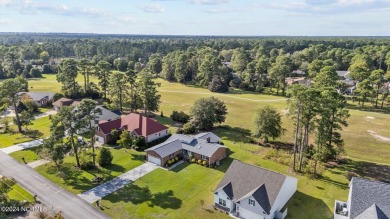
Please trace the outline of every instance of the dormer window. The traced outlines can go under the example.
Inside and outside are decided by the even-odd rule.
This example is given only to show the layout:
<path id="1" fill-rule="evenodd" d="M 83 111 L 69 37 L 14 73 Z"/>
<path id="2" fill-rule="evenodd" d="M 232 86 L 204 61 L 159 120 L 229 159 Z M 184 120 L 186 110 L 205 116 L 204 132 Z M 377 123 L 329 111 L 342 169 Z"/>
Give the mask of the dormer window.
<path id="1" fill-rule="evenodd" d="M 255 200 L 251 199 L 249 199 L 249 205 L 255 206 Z"/>

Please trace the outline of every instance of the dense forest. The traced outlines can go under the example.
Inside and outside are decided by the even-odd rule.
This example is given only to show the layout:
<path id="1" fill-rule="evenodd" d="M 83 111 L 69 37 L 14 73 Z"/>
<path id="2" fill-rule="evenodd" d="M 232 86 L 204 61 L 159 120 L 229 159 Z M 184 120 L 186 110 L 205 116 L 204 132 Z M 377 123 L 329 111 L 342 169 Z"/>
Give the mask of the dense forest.
<path id="1" fill-rule="evenodd" d="M 336 87 L 339 92 L 345 93 L 349 90 L 354 89 L 351 93 L 364 103 L 366 99 L 374 97 L 385 99 L 388 95 L 388 89 L 390 57 L 390 39 L 381 37 L 229 37 L 207 36 L 159 36 L 123 35 L 68 34 L 4 33 L 0 35 L 0 79 L 22 76 L 27 78 L 32 77 L 40 77 L 42 73 L 57 73 L 64 58 L 73 58 L 78 68 L 91 74 L 99 75 L 99 69 L 103 67 L 108 71 L 113 69 L 125 72 L 129 69 L 137 73 L 146 67 L 158 76 L 170 81 L 204 86 L 215 92 L 226 92 L 231 87 L 258 92 L 262 92 L 267 88 L 279 94 L 286 95 L 286 90 L 288 83 L 287 78 L 295 76 L 303 76 L 308 80 L 315 81 L 315 77 L 324 71 L 322 75 L 335 76 L 336 71 L 350 71 L 349 77 L 354 83 L 347 83 L 341 80 L 335 80 Z M 102 66 L 102 61 L 109 64 Z M 300 75 L 293 74 L 301 71 Z M 361 86 L 355 86 L 361 82 Z M 95 67 L 88 68 L 87 65 Z"/>

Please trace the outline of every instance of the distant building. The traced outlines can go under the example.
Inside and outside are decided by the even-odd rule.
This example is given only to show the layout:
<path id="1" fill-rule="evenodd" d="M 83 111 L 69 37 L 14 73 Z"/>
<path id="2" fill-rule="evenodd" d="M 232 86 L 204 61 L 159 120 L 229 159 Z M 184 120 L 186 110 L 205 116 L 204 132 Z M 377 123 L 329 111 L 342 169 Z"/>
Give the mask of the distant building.
<path id="1" fill-rule="evenodd" d="M 54 110 L 58 111 L 64 106 L 68 106 L 72 105 L 75 101 L 71 99 L 67 98 L 65 98 L 63 97 L 52 103 L 53 107 Z"/>
<path id="2" fill-rule="evenodd" d="M 310 85 L 311 87 L 311 80 L 309 79 L 304 78 L 306 77 L 297 77 L 299 78 L 293 77 L 289 77 L 285 79 L 286 84 L 289 86 L 293 85 L 294 84 L 301 84 L 309 87 Z"/>
<path id="3" fill-rule="evenodd" d="M 294 77 L 304 77 L 306 74 L 306 72 L 301 70 L 294 70 L 293 72 L 292 70 L 291 76 Z"/>
<path id="4" fill-rule="evenodd" d="M 48 104 L 52 99 L 54 95 L 54 93 L 50 92 L 21 92 L 19 93 L 22 97 L 23 98 L 27 98 L 32 100 L 40 107 L 45 106 L 49 105 Z"/>

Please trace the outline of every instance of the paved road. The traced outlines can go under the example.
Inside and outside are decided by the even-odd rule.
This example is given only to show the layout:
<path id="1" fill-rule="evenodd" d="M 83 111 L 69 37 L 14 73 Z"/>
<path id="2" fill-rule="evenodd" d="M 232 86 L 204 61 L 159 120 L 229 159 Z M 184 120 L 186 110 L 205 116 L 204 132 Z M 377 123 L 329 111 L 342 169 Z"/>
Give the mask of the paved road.
<path id="1" fill-rule="evenodd" d="M 0 149 L 3 152 L 7 154 L 9 154 L 18 151 L 34 147 L 38 146 L 42 144 L 43 144 L 43 139 L 37 139 L 39 140 L 35 140 L 18 144 L 8 147 Z"/>
<path id="2" fill-rule="evenodd" d="M 79 196 L 88 202 L 91 203 L 95 202 L 108 195 L 123 187 L 128 184 L 149 173 L 158 168 L 158 166 L 149 162 L 147 162 L 117 177 L 88 191 L 81 194 L 79 194 Z"/>
<path id="3" fill-rule="evenodd" d="M 78 196 L 64 190 L 55 184 L 45 178 L 31 168 L 26 165 L 21 164 L 3 152 L 0 152 L 0 175 L 13 178 L 23 187 L 32 194 L 37 195 L 39 200 L 47 206 L 53 207 L 55 211 L 61 211 L 66 219 L 108 219 L 109 217 L 93 207 L 87 202 L 82 199 Z"/>

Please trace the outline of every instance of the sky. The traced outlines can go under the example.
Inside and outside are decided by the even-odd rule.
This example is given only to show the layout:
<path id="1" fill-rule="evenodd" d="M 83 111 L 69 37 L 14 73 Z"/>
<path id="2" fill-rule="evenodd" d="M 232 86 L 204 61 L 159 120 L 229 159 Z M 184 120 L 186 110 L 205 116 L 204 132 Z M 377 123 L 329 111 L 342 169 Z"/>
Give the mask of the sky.
<path id="1" fill-rule="evenodd" d="M 226 35 L 249 36 L 269 36 L 273 35 L 294 36 L 390 36 L 390 0 L 50 0 L 0 0 L 0 32 L 56 32 L 79 33 L 178 35 Z"/>

